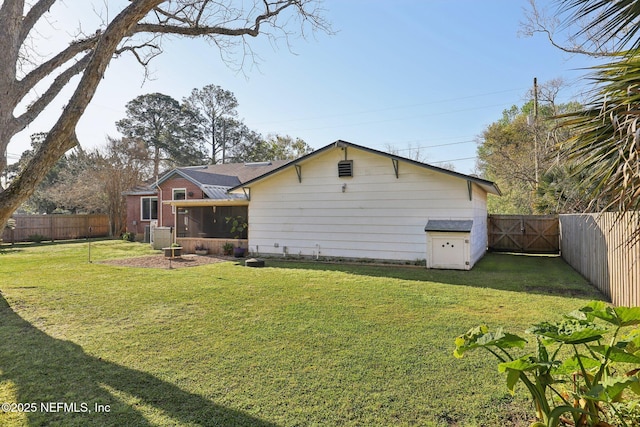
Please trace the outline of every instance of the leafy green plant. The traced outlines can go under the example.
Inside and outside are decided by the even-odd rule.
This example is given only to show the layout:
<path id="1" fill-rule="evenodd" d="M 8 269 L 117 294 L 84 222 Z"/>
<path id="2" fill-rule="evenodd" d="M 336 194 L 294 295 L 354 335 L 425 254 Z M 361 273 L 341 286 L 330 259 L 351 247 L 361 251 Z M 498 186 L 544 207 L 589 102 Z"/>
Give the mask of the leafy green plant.
<path id="1" fill-rule="evenodd" d="M 228 242 L 226 242 L 222 247 L 223 251 L 223 254 L 228 256 L 233 254 L 233 251 L 234 247 L 232 243 Z"/>
<path id="2" fill-rule="evenodd" d="M 234 217 L 226 217 L 226 223 L 231 225 L 230 232 L 234 234 L 234 238 L 239 239 L 247 228 L 248 224 L 245 217 L 239 215 Z"/>
<path id="3" fill-rule="evenodd" d="M 510 392 L 514 394 L 516 384 L 522 382 L 533 398 L 538 421 L 531 426 L 575 426 L 604 427 L 613 425 L 628 426 L 635 425 L 640 413 L 638 398 L 640 394 L 640 317 L 640 307 L 612 307 L 601 301 L 593 301 L 578 310 L 567 314 L 561 322 L 544 322 L 536 324 L 526 331 L 535 337 L 536 352 L 520 355 L 514 354 L 527 347 L 527 340 L 517 335 L 504 332 L 501 327 L 492 332 L 485 324 L 471 329 L 467 333 L 456 338 L 454 356 L 459 358 L 469 351 L 481 348 L 493 354 L 499 361 L 498 371 L 506 374 L 507 386 Z"/>
<path id="4" fill-rule="evenodd" d="M 131 242 L 135 241 L 135 233 L 131 232 L 124 232 L 122 235 L 122 240 Z"/>

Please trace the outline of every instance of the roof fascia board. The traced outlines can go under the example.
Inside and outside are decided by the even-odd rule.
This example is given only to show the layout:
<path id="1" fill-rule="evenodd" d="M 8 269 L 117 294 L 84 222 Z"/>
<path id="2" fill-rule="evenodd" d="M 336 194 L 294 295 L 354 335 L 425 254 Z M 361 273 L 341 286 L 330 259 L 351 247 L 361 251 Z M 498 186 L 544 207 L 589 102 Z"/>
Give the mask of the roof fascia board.
<path id="1" fill-rule="evenodd" d="M 174 170 L 170 172 L 156 182 L 156 186 L 159 186 L 170 179 L 171 178 L 176 174 L 185 179 L 186 179 L 201 188 L 203 184 L 198 181 L 195 179 L 184 173 L 179 169 L 174 169 Z"/>
<path id="2" fill-rule="evenodd" d="M 177 207 L 197 207 L 220 206 L 247 206 L 249 203 L 249 201 L 245 199 L 192 199 L 188 200 L 180 200 L 174 201 L 170 200 L 161 202 L 165 205 L 169 205 Z"/>

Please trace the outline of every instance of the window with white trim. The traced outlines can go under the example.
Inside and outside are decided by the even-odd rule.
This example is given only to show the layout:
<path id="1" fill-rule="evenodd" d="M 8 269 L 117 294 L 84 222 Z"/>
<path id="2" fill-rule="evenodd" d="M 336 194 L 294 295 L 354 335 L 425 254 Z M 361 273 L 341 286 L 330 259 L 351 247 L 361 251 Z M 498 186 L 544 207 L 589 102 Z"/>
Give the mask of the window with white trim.
<path id="1" fill-rule="evenodd" d="M 158 197 L 141 197 L 141 220 L 143 221 L 158 220 Z"/>
<path id="2" fill-rule="evenodd" d="M 186 189 L 184 188 L 176 188 L 172 189 L 172 200 L 186 200 Z"/>
<path id="3" fill-rule="evenodd" d="M 187 196 L 185 188 L 173 188 L 172 191 L 172 200 L 186 200 Z M 172 205 L 172 214 L 175 215 L 176 213 L 176 207 Z"/>

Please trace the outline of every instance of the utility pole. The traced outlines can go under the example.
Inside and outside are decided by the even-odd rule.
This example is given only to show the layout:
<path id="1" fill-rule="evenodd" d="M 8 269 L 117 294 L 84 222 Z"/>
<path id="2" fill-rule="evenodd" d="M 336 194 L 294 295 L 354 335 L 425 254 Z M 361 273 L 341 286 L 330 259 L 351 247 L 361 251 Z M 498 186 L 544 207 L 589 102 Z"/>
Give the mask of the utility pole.
<path id="1" fill-rule="evenodd" d="M 538 90 L 537 79 L 535 76 L 533 81 L 534 101 L 534 119 L 533 123 L 534 141 L 534 156 L 535 178 L 535 183 L 536 189 L 538 189 L 539 183 L 539 175 L 538 152 L 537 122 L 538 118 Z"/>

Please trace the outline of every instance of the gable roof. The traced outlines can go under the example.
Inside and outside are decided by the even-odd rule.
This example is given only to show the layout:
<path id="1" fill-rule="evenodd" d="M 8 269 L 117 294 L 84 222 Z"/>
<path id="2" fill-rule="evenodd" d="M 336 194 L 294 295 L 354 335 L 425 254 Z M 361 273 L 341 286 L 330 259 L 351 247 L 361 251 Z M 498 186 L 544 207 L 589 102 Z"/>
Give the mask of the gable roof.
<path id="1" fill-rule="evenodd" d="M 265 162 L 253 163 L 230 163 L 176 168 L 163 176 L 157 181 L 156 185 L 160 185 L 176 175 L 180 176 L 199 186 L 207 185 L 233 187 L 262 175 L 289 162 L 286 160 Z"/>
<path id="2" fill-rule="evenodd" d="M 123 193 L 123 195 L 152 195 L 157 193 L 156 187 L 174 177 L 178 176 L 188 180 L 201 189 L 210 199 L 232 199 L 241 198 L 240 196 L 228 194 L 227 190 L 288 163 L 288 160 L 278 160 L 278 161 L 247 163 L 234 163 L 184 167 L 175 168 L 164 174 L 156 181 L 145 187 L 136 187 Z"/>
<path id="3" fill-rule="evenodd" d="M 309 159 L 333 148 L 340 147 L 350 147 L 386 157 L 395 160 L 404 162 L 430 170 L 463 179 L 469 182 L 477 184 L 488 193 L 498 195 L 502 194 L 496 183 L 472 175 L 468 175 L 420 162 L 407 158 L 351 143 L 343 140 L 338 140 L 330 144 L 297 159 L 286 163 L 252 179 L 243 182 L 230 189 L 230 192 L 250 185 L 256 182 L 263 180 L 288 168 L 303 162 Z"/>

